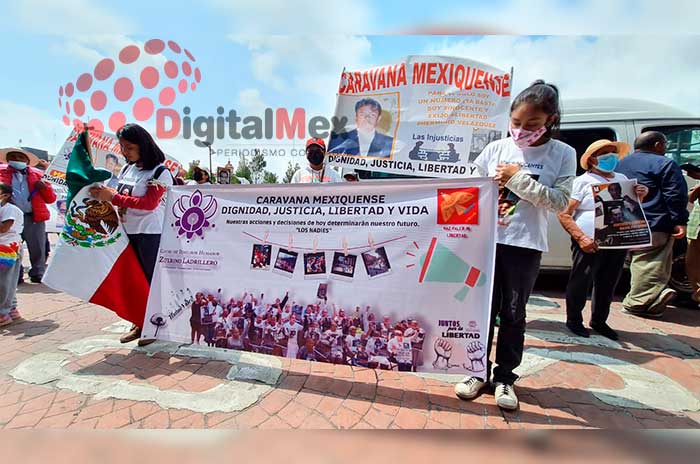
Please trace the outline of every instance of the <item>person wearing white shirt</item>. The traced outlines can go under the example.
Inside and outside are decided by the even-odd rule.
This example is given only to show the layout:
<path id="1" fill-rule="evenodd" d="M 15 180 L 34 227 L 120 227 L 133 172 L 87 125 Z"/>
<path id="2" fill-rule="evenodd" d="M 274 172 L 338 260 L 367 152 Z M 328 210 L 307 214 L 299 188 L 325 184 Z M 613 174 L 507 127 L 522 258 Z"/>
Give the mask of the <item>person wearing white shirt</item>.
<path id="1" fill-rule="evenodd" d="M 236 349 L 240 350 L 244 348 L 244 341 L 242 337 L 238 328 L 233 328 L 229 333 L 227 340 L 227 347 L 230 349 Z"/>
<path id="2" fill-rule="evenodd" d="M 21 232 L 23 228 L 24 214 L 19 208 L 9 202 L 13 192 L 12 185 L 0 183 L 0 252 L 3 256 L 0 260 L 0 327 L 21 319 L 17 306 L 16 291 L 20 273 L 21 261 Z"/>
<path id="3" fill-rule="evenodd" d="M 253 309 L 254 309 L 254 313 L 256 317 L 260 316 L 264 316 L 271 308 L 271 305 L 267 304 L 268 305 L 263 305 L 262 303 L 258 303 Z"/>
<path id="4" fill-rule="evenodd" d="M 330 328 L 324 332 L 324 339 L 326 344 L 330 346 L 330 352 L 331 362 L 336 363 L 342 363 L 343 355 L 343 345 L 344 343 L 342 330 L 334 323 L 331 323 Z"/>
<path id="5" fill-rule="evenodd" d="M 553 138 L 559 126 L 561 115 L 558 88 L 539 79 L 517 95 L 510 107 L 510 137 L 495 141 L 486 146 L 475 162 L 482 175 L 492 177 L 500 185 L 499 206 L 499 218 L 489 339 L 485 345 L 490 353 L 496 317 L 500 316 L 495 364 L 493 374 L 496 402 L 499 407 L 509 410 L 517 409 L 519 403 L 513 386 L 518 377 L 514 371 L 522 362 L 526 323 L 526 306 L 539 271 L 542 252 L 547 252 L 548 213 L 563 211 L 568 204 L 576 171 L 576 153 L 574 148 Z M 476 397 L 487 384 L 491 370 L 490 360 L 481 374 L 467 377 L 455 385 L 455 392 L 460 399 L 470 400 Z"/>
<path id="6" fill-rule="evenodd" d="M 412 359 L 413 371 L 416 372 L 418 367 L 423 366 L 423 358 L 422 354 L 423 350 L 423 345 L 425 338 L 425 330 L 420 327 L 417 320 L 412 320 L 409 326 L 404 333 L 404 337 L 408 338 L 411 342 L 413 357 Z"/>
<path id="7" fill-rule="evenodd" d="M 346 349 L 351 358 L 354 358 L 357 353 L 359 347 L 361 343 L 361 335 L 357 335 L 357 330 L 355 326 L 351 326 L 348 331 L 348 335 L 345 336 L 345 341 Z"/>
<path id="8" fill-rule="evenodd" d="M 328 183 L 343 182 L 339 174 L 324 162 L 326 150 L 325 142 L 321 139 L 312 137 L 307 140 L 306 145 L 306 153 L 308 165 L 301 168 L 295 172 L 290 183 Z"/>
<path id="9" fill-rule="evenodd" d="M 292 312 L 291 305 L 287 304 L 284 308 L 281 313 L 281 318 L 280 322 L 283 324 L 289 321 L 292 315 Z"/>
<path id="10" fill-rule="evenodd" d="M 231 331 L 231 330 L 234 326 L 234 319 L 233 314 L 232 312 L 228 312 L 228 310 L 224 310 L 224 312 L 223 316 L 221 320 L 223 326 L 227 333 Z"/>
<path id="11" fill-rule="evenodd" d="M 116 189 L 105 186 L 95 186 L 88 191 L 94 199 L 110 203 L 119 209 L 122 224 L 141 267 L 149 283 L 152 279 L 157 259 L 166 210 L 164 201 L 167 189 L 173 185 L 172 175 L 164 164 L 166 157 L 148 132 L 142 127 L 136 124 L 126 124 L 117 131 L 116 135 L 127 163 L 120 172 L 118 185 Z M 123 344 L 141 338 L 141 328 L 134 325 L 130 332 L 119 338 Z M 139 347 L 154 342 L 155 338 L 139 339 Z"/>
<path id="12" fill-rule="evenodd" d="M 263 344 L 268 354 L 274 353 L 279 336 L 280 327 L 276 321 L 273 317 L 269 317 L 264 326 L 263 337 Z"/>
<path id="13" fill-rule="evenodd" d="M 290 319 L 283 327 L 285 335 L 288 339 L 287 344 L 287 351 L 286 358 L 296 358 L 299 349 L 298 338 L 299 335 L 303 329 L 303 326 L 296 321 L 296 315 L 291 315 Z"/>
<path id="14" fill-rule="evenodd" d="M 568 207 L 558 215 L 560 222 L 572 239 L 572 266 L 566 292 L 567 328 L 575 334 L 585 338 L 591 336 L 583 324 L 583 311 L 589 290 L 593 283 L 590 326 L 593 330 L 610 339 L 617 340 L 618 334 L 606 324 L 615 288 L 622 273 L 627 253 L 626 249 L 599 249 L 594 239 L 595 227 L 595 204 L 592 186 L 596 184 L 628 181 L 627 177 L 614 171 L 620 158 L 624 157 L 631 149 L 626 143 L 606 140 L 598 140 L 590 145 L 581 158 L 580 165 L 587 172 L 575 179 L 571 198 Z M 648 187 L 637 185 L 635 191 L 642 199 L 648 191 Z"/>
<path id="15" fill-rule="evenodd" d="M 393 337 L 387 344 L 387 349 L 391 355 L 393 360 L 397 363 L 400 371 L 410 371 L 412 366 L 412 352 L 410 340 L 404 338 L 403 334 L 400 330 L 396 330 Z"/>

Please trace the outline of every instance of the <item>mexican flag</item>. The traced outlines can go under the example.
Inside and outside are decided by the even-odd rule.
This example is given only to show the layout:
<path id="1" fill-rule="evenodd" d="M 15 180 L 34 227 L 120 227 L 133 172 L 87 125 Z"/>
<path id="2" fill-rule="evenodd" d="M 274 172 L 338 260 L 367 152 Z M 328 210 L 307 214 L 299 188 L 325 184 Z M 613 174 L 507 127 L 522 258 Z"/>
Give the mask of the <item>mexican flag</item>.
<path id="1" fill-rule="evenodd" d="M 93 166 L 87 141 L 87 132 L 82 132 L 71 153 L 66 172 L 66 181 L 68 188 L 65 224 L 58 243 L 43 279 L 43 283 L 52 288 L 112 310 L 120 317 L 139 326 L 143 325 L 149 290 L 149 285 L 136 255 L 120 222 L 116 208 L 109 203 L 92 199 L 88 193 L 91 186 L 111 178 L 111 173 Z"/>

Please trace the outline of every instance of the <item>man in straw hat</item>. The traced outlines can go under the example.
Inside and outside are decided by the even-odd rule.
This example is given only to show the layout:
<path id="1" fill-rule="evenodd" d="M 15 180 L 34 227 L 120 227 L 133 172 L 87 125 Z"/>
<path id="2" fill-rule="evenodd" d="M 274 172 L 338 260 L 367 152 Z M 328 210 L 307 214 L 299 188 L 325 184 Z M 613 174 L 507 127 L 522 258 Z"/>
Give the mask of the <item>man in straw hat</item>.
<path id="1" fill-rule="evenodd" d="M 603 183 L 614 183 L 628 180 L 626 176 L 614 172 L 619 160 L 629 152 L 630 147 L 626 143 L 609 141 L 604 139 L 592 143 L 580 159 L 580 164 L 587 172 L 575 179 L 568 207 L 558 215 L 560 222 L 572 239 L 572 259 L 573 263 L 566 292 L 567 328 L 576 335 L 589 338 L 589 330 L 584 327 L 582 315 L 589 289 L 593 283 L 590 327 L 601 335 L 614 340 L 618 338 L 617 333 L 606 324 L 615 288 L 622 272 L 627 251 L 617 249 L 599 249 L 594 239 L 595 225 L 595 206 L 592 185 Z M 642 199 L 648 190 L 645 186 L 637 185 L 636 192 Z"/>
<path id="2" fill-rule="evenodd" d="M 47 205 L 56 201 L 56 196 L 50 184 L 42 179 L 43 172 L 33 167 L 39 164 L 39 159 L 31 153 L 20 148 L 0 148 L 0 175 L 0 182 L 12 185 L 13 194 L 10 201 L 24 213 L 24 225 L 21 238 L 26 242 L 30 257 L 31 267 L 29 274 L 31 281 L 35 283 L 41 282 L 46 267 L 46 221 L 50 219 L 50 214 Z"/>
<path id="3" fill-rule="evenodd" d="M 685 238 L 688 215 L 688 188 L 679 166 L 672 160 L 664 156 L 666 151 L 667 141 L 663 133 L 648 130 L 637 137 L 634 144 L 635 152 L 621 161 L 616 171 L 647 186 L 650 190 L 642 205 L 652 233 L 652 247 L 631 251 L 631 289 L 623 301 L 624 310 L 636 315 L 660 317 L 666 309 L 666 305 L 676 296 L 676 292 L 666 287 L 671 276 L 674 240 Z"/>

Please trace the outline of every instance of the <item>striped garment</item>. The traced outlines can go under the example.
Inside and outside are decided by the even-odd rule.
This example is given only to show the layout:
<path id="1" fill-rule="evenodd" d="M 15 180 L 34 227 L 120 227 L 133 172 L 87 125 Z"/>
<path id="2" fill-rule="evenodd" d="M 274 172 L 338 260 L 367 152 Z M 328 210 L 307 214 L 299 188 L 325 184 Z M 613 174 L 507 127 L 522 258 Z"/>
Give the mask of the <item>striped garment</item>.
<path id="1" fill-rule="evenodd" d="M 12 243 L 6 245 L 0 244 L 0 269 L 8 269 L 12 267 L 16 262 L 19 256 L 19 245 L 16 241 Z"/>

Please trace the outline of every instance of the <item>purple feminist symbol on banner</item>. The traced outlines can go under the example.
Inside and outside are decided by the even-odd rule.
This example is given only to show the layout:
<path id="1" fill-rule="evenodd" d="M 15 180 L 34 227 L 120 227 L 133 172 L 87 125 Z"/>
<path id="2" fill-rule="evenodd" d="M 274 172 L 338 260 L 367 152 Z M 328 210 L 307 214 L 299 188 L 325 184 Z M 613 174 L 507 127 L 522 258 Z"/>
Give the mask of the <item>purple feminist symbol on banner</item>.
<path id="1" fill-rule="evenodd" d="M 203 239 L 205 228 L 214 227 L 209 221 L 215 214 L 217 210 L 217 200 L 211 195 L 204 195 L 197 189 L 191 196 L 187 195 L 183 195 L 177 200 L 173 206 L 173 214 L 177 219 L 173 226 L 176 229 L 178 238 L 186 234 L 188 241 L 197 235 Z"/>

